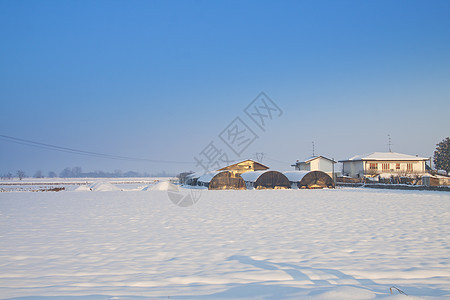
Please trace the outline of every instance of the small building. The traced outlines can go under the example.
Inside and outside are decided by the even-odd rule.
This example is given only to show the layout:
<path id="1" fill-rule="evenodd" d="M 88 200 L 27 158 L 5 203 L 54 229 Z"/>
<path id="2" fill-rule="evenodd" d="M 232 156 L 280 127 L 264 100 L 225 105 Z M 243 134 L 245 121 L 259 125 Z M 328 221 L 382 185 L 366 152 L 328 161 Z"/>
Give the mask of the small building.
<path id="1" fill-rule="evenodd" d="M 192 173 L 186 176 L 183 183 L 182 184 L 194 186 L 198 185 L 197 184 L 198 179 L 202 176 L 202 173 L 196 172 L 198 173 Z"/>
<path id="2" fill-rule="evenodd" d="M 333 180 L 327 173 L 320 171 L 289 171 L 283 173 L 287 177 L 291 184 L 292 188 L 307 189 L 313 189 L 334 188 L 335 184 Z"/>
<path id="3" fill-rule="evenodd" d="M 247 172 L 258 171 L 268 170 L 270 168 L 260 163 L 249 159 L 250 160 L 245 160 L 225 167 L 218 170 L 216 171 L 229 171 L 235 175 L 235 176 L 239 176 L 239 175 Z"/>
<path id="4" fill-rule="evenodd" d="M 254 171 L 246 172 L 240 175 L 244 179 L 245 183 L 247 189 L 287 189 L 291 187 L 291 184 L 288 179 L 283 173 L 277 171 L 263 170 L 261 171 Z"/>
<path id="5" fill-rule="evenodd" d="M 450 186 L 450 177 L 437 175 L 431 176 L 432 175 L 422 176 L 422 184 L 425 186 Z"/>
<path id="6" fill-rule="evenodd" d="M 206 187 L 210 190 L 219 190 L 230 189 L 241 190 L 245 189 L 245 183 L 243 179 L 239 176 L 234 176 L 233 172 L 227 171 L 215 171 L 217 172 L 206 173 L 200 177 L 199 177 L 197 181 L 197 185 Z"/>
<path id="7" fill-rule="evenodd" d="M 295 170 L 300 171 L 321 171 L 326 173 L 330 176 L 333 177 L 333 173 L 335 172 L 334 168 L 334 164 L 337 162 L 333 160 L 323 156 L 315 156 L 303 161 L 298 161 L 290 166 L 296 167 L 295 168 Z"/>
<path id="8" fill-rule="evenodd" d="M 183 172 L 178 174 L 177 176 L 179 183 L 183 185 L 186 184 L 187 180 L 188 180 L 188 176 L 193 174 L 195 172 L 190 171 L 188 172 Z"/>
<path id="9" fill-rule="evenodd" d="M 384 177 L 393 175 L 396 176 L 419 175 L 424 175 L 426 172 L 426 161 L 430 159 L 411 155 L 392 152 L 375 152 L 367 154 L 355 156 L 345 160 L 340 160 L 343 163 L 342 176 L 349 176 L 354 178 L 371 177 L 379 175 Z"/>

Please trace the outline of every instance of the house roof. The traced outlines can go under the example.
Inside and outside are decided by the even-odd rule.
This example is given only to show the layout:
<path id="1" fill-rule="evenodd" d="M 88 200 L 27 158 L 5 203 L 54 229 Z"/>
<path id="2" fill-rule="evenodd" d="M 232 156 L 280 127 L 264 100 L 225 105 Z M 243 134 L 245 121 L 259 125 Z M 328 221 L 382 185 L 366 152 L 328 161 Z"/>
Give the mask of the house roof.
<path id="1" fill-rule="evenodd" d="M 231 165 L 229 165 L 220 169 L 217 170 L 219 171 L 223 170 L 227 170 L 231 167 L 236 166 L 242 163 L 249 161 L 255 163 L 253 164 L 257 164 L 264 168 L 269 169 L 269 167 L 263 164 L 250 159 L 246 159 L 248 160 L 244 160 Z"/>
<path id="2" fill-rule="evenodd" d="M 295 166 L 299 163 L 310 163 L 312 161 L 320 158 L 325 159 L 334 163 L 338 163 L 337 162 L 333 160 L 326 157 L 319 155 L 321 156 L 314 156 L 307 159 L 303 161 L 298 161 L 290 166 Z"/>
<path id="3" fill-rule="evenodd" d="M 411 155 L 393 152 L 372 152 L 372 153 L 354 156 L 346 160 L 341 160 L 340 162 L 356 161 L 371 160 L 375 160 L 384 161 L 388 160 L 395 161 L 421 161 L 430 159 Z"/>

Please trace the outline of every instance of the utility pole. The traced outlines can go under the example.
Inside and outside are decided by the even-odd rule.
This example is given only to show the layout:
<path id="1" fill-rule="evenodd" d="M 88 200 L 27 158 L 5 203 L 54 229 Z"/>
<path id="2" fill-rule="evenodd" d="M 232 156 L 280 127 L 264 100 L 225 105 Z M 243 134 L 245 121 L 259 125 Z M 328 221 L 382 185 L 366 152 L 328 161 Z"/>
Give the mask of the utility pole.
<path id="1" fill-rule="evenodd" d="M 336 188 L 336 181 L 335 177 L 334 164 L 335 164 L 334 161 L 335 161 L 333 157 L 332 159 L 333 160 L 332 165 L 332 177 L 333 183 L 335 186 Z"/>
<path id="2" fill-rule="evenodd" d="M 312 157 L 316 156 L 315 155 L 315 148 L 314 141 L 312 141 Z"/>
<path id="3" fill-rule="evenodd" d="M 254 154 L 257 161 L 261 163 L 262 163 L 265 153 L 261 152 L 256 153 Z"/>

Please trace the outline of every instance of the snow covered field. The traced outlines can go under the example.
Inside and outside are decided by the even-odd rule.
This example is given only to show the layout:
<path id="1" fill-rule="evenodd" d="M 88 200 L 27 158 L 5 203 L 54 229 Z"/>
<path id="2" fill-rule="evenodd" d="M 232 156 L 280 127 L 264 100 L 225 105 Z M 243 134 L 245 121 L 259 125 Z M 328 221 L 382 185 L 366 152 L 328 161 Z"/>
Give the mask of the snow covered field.
<path id="1" fill-rule="evenodd" d="M 308 299 L 413 299 L 417 297 L 428 299 L 450 299 L 450 194 L 445 192 L 365 190 L 358 189 L 315 190 L 203 191 L 198 204 L 185 208 L 173 205 L 165 191 L 116 191 L 8 192 L 0 193 L 0 298 L 52 296 L 98 299 L 151 298 L 161 299 L 238 298 L 276 299 L 285 298 Z M 410 296 L 402 296 L 395 290 L 390 294 L 389 289 L 393 285 Z"/>

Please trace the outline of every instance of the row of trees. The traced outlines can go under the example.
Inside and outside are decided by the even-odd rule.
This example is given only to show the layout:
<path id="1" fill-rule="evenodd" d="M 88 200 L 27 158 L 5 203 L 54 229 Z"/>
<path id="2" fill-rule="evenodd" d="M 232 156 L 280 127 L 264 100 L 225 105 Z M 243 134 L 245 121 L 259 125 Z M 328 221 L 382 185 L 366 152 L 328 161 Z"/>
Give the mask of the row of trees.
<path id="1" fill-rule="evenodd" d="M 96 171 L 92 172 L 82 172 L 82 169 L 79 167 L 75 167 L 71 168 L 66 168 L 59 173 L 59 178 L 108 178 L 131 177 L 165 177 L 172 176 L 172 174 L 168 174 L 167 172 L 163 171 L 156 174 L 150 174 L 146 172 L 142 173 L 133 171 L 122 172 L 121 170 L 116 170 L 113 172 Z M 29 176 L 22 170 L 17 170 L 14 174 L 10 172 L 1 176 L 2 179 L 5 180 L 16 178 L 20 180 Z M 58 177 L 58 174 L 52 171 L 48 172 L 46 177 L 41 170 L 37 170 L 32 177 L 37 178 L 54 178 Z"/>
<path id="2" fill-rule="evenodd" d="M 16 177 L 20 179 L 21 180 L 26 177 L 27 177 L 25 172 L 21 170 L 17 170 L 15 174 L 14 175 L 10 172 L 1 176 L 1 177 L 3 180 L 7 179 L 11 179 Z"/>
<path id="3" fill-rule="evenodd" d="M 95 171 L 93 172 L 83 172 L 80 167 L 75 167 L 73 168 L 66 168 L 60 172 L 59 177 L 64 178 L 76 178 L 83 177 L 81 178 L 92 177 L 101 178 L 101 177 L 105 178 L 106 177 L 110 178 L 129 177 L 162 177 L 173 176 L 164 171 L 160 172 L 156 174 L 150 174 L 146 172 L 142 173 L 134 171 L 123 172 L 119 169 L 114 170 L 114 172 Z"/>

